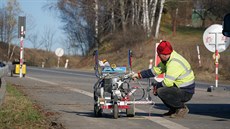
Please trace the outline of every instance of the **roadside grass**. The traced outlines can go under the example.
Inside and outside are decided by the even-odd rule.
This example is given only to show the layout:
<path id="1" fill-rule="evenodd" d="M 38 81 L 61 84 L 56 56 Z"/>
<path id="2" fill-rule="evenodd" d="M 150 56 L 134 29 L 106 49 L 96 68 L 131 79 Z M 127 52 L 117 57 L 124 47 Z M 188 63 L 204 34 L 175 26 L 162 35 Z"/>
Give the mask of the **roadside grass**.
<path id="1" fill-rule="evenodd" d="M 11 128 L 20 129 L 43 129 L 48 128 L 48 124 L 47 124 L 45 116 L 44 117 L 41 111 L 40 113 L 35 104 L 34 104 L 24 95 L 14 86 L 10 85 L 7 85 L 6 88 L 6 94 L 4 102 L 0 109 L 0 129 L 13 129 Z"/>

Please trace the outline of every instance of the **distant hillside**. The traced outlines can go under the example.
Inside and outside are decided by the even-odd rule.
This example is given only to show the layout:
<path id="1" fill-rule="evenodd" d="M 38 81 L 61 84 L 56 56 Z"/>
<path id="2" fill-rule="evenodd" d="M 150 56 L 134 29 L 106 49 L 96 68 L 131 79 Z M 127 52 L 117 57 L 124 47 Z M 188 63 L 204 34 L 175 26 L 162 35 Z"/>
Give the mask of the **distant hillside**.
<path id="1" fill-rule="evenodd" d="M 135 32 L 129 33 L 125 35 L 120 33 L 109 35 L 103 39 L 99 46 L 99 59 L 107 59 L 111 64 L 114 63 L 119 66 L 120 65 L 124 66 L 128 64 L 128 51 L 129 49 L 133 51 L 133 56 L 132 60 L 133 64 L 133 71 L 137 72 L 143 69 L 147 69 L 149 65 L 149 60 L 154 58 L 155 50 L 155 43 L 159 42 L 159 39 L 171 41 L 174 49 L 181 54 L 190 62 L 195 73 L 196 79 L 199 80 L 215 82 L 215 62 L 212 57 L 213 53 L 208 51 L 203 44 L 202 38 L 204 30 L 191 28 L 178 28 L 176 35 L 173 36 L 169 28 L 165 27 L 161 31 L 160 39 L 147 38 L 142 32 Z M 26 48 L 24 53 L 27 64 L 28 65 L 41 67 L 42 62 L 45 62 L 45 67 L 57 67 L 57 56 L 52 52 L 46 52 L 43 50 L 30 49 Z M 82 69 L 94 71 L 93 70 L 94 65 L 93 50 L 85 57 L 75 56 L 63 56 L 60 61 L 60 67 L 64 67 L 66 59 L 70 60 L 69 61 L 69 69 Z M 219 81 L 230 84 L 230 72 L 230 47 L 224 52 L 220 53 L 219 68 Z M 8 46 L 4 43 L 0 43 L 0 60 L 7 60 L 7 50 Z M 201 67 L 199 67 L 197 52 L 197 45 L 199 45 L 201 56 Z M 19 59 L 19 48 L 17 47 L 15 51 L 12 59 Z"/>
<path id="2" fill-rule="evenodd" d="M 176 51 L 184 56 L 191 64 L 194 70 L 195 74 L 197 80 L 210 81 L 215 85 L 215 62 L 212 57 L 213 53 L 212 53 L 205 48 L 202 38 L 204 30 L 200 29 L 188 28 L 178 28 L 176 35 L 173 36 L 171 30 L 165 27 L 160 31 L 162 31 L 159 39 L 158 39 L 154 39 L 150 38 L 143 42 L 137 42 L 132 44 L 126 45 L 122 44 L 122 42 L 128 42 L 122 39 L 121 34 L 113 35 L 113 38 L 109 37 L 109 39 L 105 39 L 101 45 L 99 49 L 99 59 L 107 59 L 110 63 L 114 63 L 118 65 L 126 65 L 127 67 L 128 61 L 128 51 L 130 48 L 133 52 L 133 60 L 132 58 L 133 66 L 133 71 L 137 72 L 137 71 L 148 68 L 150 59 L 154 59 L 155 53 L 155 43 L 159 42 L 160 39 L 170 41 L 172 43 L 173 47 Z M 221 57 L 219 61 L 219 82 L 226 83 L 230 84 L 230 72 L 229 74 L 230 68 L 230 47 L 224 52 L 220 53 Z M 94 60 L 92 56 L 92 51 L 91 55 L 84 58 L 80 61 L 82 63 L 77 64 L 77 67 L 82 68 L 87 68 L 93 70 Z M 201 67 L 199 67 L 197 51 L 197 45 L 199 45 L 201 57 Z M 132 38 L 131 40 L 139 39 L 142 35 L 136 35 L 132 36 L 128 35 L 125 37 Z"/>

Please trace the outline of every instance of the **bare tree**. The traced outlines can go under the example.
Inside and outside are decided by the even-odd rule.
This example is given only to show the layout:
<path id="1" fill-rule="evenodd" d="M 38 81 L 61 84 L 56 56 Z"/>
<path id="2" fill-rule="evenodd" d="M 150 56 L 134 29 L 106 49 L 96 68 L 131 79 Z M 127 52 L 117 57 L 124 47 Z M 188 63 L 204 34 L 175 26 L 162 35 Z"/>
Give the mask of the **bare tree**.
<path id="1" fill-rule="evenodd" d="M 6 25 L 6 21 L 5 23 L 6 19 L 6 9 L 5 8 L 1 8 L 0 11 L 0 38 L 1 42 L 6 42 L 6 37 L 5 32 L 6 34 L 6 27 L 5 29 Z"/>
<path id="2" fill-rule="evenodd" d="M 30 41 L 33 46 L 34 49 L 38 49 L 42 47 L 44 45 L 43 42 L 39 40 L 39 32 L 35 33 L 37 34 L 32 34 L 28 36 L 28 40 Z"/>
<path id="3" fill-rule="evenodd" d="M 164 6 L 165 0 L 160 0 L 161 4 L 158 4 L 158 0 L 117 0 L 119 1 L 114 0 L 110 1 L 106 0 L 58 0 L 57 4 L 54 8 L 60 11 L 60 16 L 65 25 L 64 25 L 63 29 L 66 33 L 70 39 L 68 41 L 75 44 L 74 46 L 87 53 L 88 50 L 99 47 L 100 43 L 102 39 L 101 37 L 105 37 L 110 34 L 116 31 L 122 31 L 125 33 L 130 30 L 133 30 L 133 28 L 140 28 L 144 30 L 148 37 L 155 31 L 158 36 L 160 26 L 161 18 L 161 14 L 163 10 Z M 155 18 L 158 18 L 157 25 L 155 23 Z M 156 16 L 156 12 L 160 14 Z M 155 30 L 155 26 L 157 29 Z"/>
<path id="4" fill-rule="evenodd" d="M 12 54 L 15 48 L 15 45 L 12 49 L 12 43 L 13 39 L 17 37 L 17 17 L 21 12 L 21 10 L 19 4 L 16 0 L 10 0 L 9 2 L 8 0 L 6 7 L 3 7 L 3 9 L 1 9 L 0 17 L 1 17 L 0 27 L 1 41 L 8 44 L 8 50 L 7 55 L 9 61 L 10 59 Z"/>
<path id="5" fill-rule="evenodd" d="M 206 21 L 211 21 L 215 22 L 217 21 L 221 22 L 225 14 L 230 11 L 229 4 L 230 6 L 230 1 L 222 0 L 197 0 L 194 2 L 194 6 L 195 8 L 193 12 L 199 16 L 202 21 L 202 23 L 201 27 L 204 28 L 206 27 Z"/>
<path id="6" fill-rule="evenodd" d="M 44 29 L 44 33 L 42 34 L 41 41 L 43 45 L 44 43 L 45 50 L 49 52 L 51 51 L 53 44 L 54 46 L 55 40 L 54 42 L 55 31 L 48 27 L 45 27 Z"/>

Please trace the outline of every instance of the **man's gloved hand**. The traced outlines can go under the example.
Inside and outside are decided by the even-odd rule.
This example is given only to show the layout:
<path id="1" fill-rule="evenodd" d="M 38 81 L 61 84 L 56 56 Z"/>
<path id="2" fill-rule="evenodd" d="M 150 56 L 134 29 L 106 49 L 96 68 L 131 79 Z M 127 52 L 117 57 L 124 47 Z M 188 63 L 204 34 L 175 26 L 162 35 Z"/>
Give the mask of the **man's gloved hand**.
<path id="1" fill-rule="evenodd" d="M 162 82 L 159 82 L 154 79 L 153 80 L 151 85 L 156 87 L 157 89 L 161 87 L 163 87 Z"/>
<path id="2" fill-rule="evenodd" d="M 162 87 L 162 82 L 159 82 L 154 79 L 153 79 L 152 83 L 153 89 L 153 93 L 156 97 L 157 95 L 157 89 L 161 87 Z"/>
<path id="3" fill-rule="evenodd" d="M 155 86 L 158 84 L 156 83 L 160 83 L 154 79 L 152 80 L 152 84 L 150 85 Z"/>
<path id="4" fill-rule="evenodd" d="M 158 95 L 157 92 L 157 86 L 155 86 L 157 85 L 153 86 L 153 93 L 156 97 Z"/>

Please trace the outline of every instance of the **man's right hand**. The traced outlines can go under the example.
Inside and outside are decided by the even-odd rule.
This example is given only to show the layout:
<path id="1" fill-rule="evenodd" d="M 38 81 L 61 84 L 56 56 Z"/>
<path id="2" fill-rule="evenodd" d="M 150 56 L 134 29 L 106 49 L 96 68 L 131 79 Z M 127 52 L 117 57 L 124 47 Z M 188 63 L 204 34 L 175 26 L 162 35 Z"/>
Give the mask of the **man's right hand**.
<path id="1" fill-rule="evenodd" d="M 153 86 L 153 93 L 156 97 L 158 95 L 157 92 L 157 86 Z"/>
<path id="2" fill-rule="evenodd" d="M 153 93 L 156 97 L 157 95 L 157 85 L 159 82 L 154 79 L 153 80 L 151 85 L 153 86 Z"/>
<path id="3" fill-rule="evenodd" d="M 158 82 L 159 81 L 157 81 L 154 79 L 153 79 L 151 84 L 152 86 L 156 86 Z"/>

